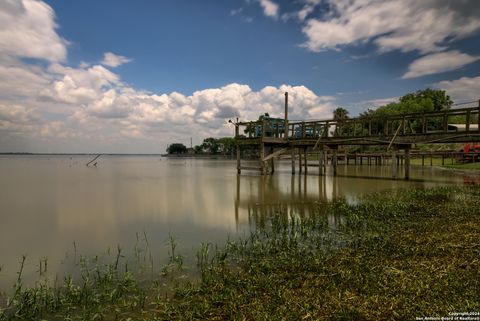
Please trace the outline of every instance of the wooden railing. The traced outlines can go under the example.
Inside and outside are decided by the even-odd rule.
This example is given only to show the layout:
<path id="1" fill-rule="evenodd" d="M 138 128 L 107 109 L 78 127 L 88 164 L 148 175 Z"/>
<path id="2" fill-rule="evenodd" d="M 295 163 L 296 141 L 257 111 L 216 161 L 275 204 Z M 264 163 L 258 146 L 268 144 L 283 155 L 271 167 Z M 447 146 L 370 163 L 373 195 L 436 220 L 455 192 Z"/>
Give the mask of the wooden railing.
<path id="1" fill-rule="evenodd" d="M 262 120 L 249 122 L 240 122 L 236 124 L 236 138 L 253 138 L 268 137 L 286 139 L 317 139 L 321 136 L 325 138 L 332 137 L 338 138 L 365 137 L 426 135 L 431 134 L 442 134 L 460 132 L 478 132 L 480 128 L 480 106 L 478 107 L 454 109 L 432 112 L 414 113 L 390 116 L 360 117 L 346 119 L 341 121 L 331 120 L 290 122 L 285 129 L 285 123 L 277 121 Z M 460 124 L 463 126 L 454 126 L 450 124 Z"/>

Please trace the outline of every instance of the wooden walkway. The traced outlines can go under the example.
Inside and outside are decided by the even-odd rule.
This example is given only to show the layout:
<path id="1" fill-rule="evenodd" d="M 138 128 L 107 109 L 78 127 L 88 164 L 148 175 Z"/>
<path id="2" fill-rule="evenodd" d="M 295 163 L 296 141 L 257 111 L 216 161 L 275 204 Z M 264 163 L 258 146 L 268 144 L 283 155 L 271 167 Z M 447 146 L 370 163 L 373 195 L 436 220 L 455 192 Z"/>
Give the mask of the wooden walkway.
<path id="1" fill-rule="evenodd" d="M 285 118 L 279 119 L 267 118 L 257 121 L 235 123 L 235 138 L 237 149 L 237 170 L 239 174 L 244 170 L 258 170 L 262 174 L 273 173 L 275 168 L 274 159 L 285 154 L 290 154 L 292 163 L 292 174 L 295 174 L 296 167 L 295 163 L 297 158 L 299 163 L 299 172 L 307 174 L 308 168 L 307 154 L 318 154 L 319 176 L 324 174 L 328 154 L 331 154 L 331 164 L 335 175 L 338 162 L 338 151 L 340 146 L 357 145 L 384 145 L 389 153 L 384 155 L 392 160 L 392 177 L 396 178 L 397 172 L 399 151 L 403 150 L 402 156 L 404 160 L 405 172 L 405 179 L 409 179 L 410 171 L 411 148 L 413 144 L 463 143 L 480 142 L 480 101 L 477 107 L 453 109 L 437 112 L 414 113 L 382 117 L 363 117 L 349 118 L 342 120 L 296 121 L 288 122 L 288 93 L 285 97 Z M 241 166 L 241 148 L 246 145 L 252 145 L 258 148 L 258 166 Z"/>

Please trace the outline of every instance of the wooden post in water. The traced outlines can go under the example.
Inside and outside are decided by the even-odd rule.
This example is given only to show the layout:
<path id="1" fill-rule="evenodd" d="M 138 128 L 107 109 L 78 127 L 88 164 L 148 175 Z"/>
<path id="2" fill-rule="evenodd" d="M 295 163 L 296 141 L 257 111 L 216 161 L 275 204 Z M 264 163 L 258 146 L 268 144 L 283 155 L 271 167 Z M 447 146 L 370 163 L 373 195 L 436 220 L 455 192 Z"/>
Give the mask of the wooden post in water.
<path id="1" fill-rule="evenodd" d="M 299 174 L 301 174 L 303 169 L 302 166 L 302 154 L 300 148 L 298 148 L 299 164 Z"/>
<path id="2" fill-rule="evenodd" d="M 323 172 L 325 176 L 326 174 L 326 170 L 328 162 L 328 154 L 326 150 L 324 148 L 323 150 L 323 155 L 324 159 L 323 166 Z"/>
<path id="3" fill-rule="evenodd" d="M 304 172 L 306 172 L 303 174 L 307 175 L 308 167 L 307 149 L 307 147 L 304 147 L 304 170 L 305 168 Z"/>
<path id="4" fill-rule="evenodd" d="M 261 143 L 260 144 L 260 167 L 261 175 L 265 175 L 265 161 L 263 160 L 265 157 L 265 147 L 263 142 Z"/>
<path id="5" fill-rule="evenodd" d="M 396 179 L 397 175 L 397 152 L 396 147 L 393 147 L 392 154 L 392 162 L 391 164 L 392 178 Z"/>
<path id="6" fill-rule="evenodd" d="M 404 157 L 405 161 L 404 163 L 405 167 L 404 166 L 405 174 L 405 180 L 409 180 L 410 178 L 410 152 L 411 146 L 409 145 L 405 147 L 405 155 Z"/>
<path id="7" fill-rule="evenodd" d="M 323 153 L 323 148 L 319 151 L 318 158 L 318 162 L 319 162 L 318 164 L 319 168 L 318 175 L 320 175 L 321 177 L 323 170 L 323 162 L 324 154 L 323 156 L 324 151 Z"/>
<path id="8" fill-rule="evenodd" d="M 337 160 L 338 162 L 337 156 L 338 146 L 335 146 L 333 149 L 332 163 L 333 169 L 333 175 L 336 176 L 337 174 Z"/>
<path id="9" fill-rule="evenodd" d="M 425 156 L 426 155 L 422 154 L 422 167 L 424 167 L 424 164 Z"/>
<path id="10" fill-rule="evenodd" d="M 272 175 L 275 171 L 274 157 L 272 157 L 270 161 L 271 173 Z M 271 153 L 274 153 L 274 149 L 275 148 L 271 147 Z"/>
<path id="11" fill-rule="evenodd" d="M 295 175 L 295 148 L 292 148 L 291 151 L 291 161 L 292 171 L 292 175 Z"/>

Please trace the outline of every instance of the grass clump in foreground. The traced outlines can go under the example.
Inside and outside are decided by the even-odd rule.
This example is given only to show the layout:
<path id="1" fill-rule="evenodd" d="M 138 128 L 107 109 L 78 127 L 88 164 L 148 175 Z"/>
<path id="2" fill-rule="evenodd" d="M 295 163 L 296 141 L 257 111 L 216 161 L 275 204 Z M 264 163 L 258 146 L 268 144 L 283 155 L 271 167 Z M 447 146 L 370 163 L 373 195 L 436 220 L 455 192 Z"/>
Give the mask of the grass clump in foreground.
<path id="1" fill-rule="evenodd" d="M 172 319 L 251 320 L 323 320 L 411 320 L 417 317 L 446 317 L 451 313 L 480 311 L 480 187 L 450 187 L 446 188 L 404 190 L 367 195 L 352 206 L 341 200 L 319 205 L 318 213 L 308 218 L 279 213 L 270 219 L 264 228 L 260 228 L 247 239 L 227 243 L 224 248 L 213 251 L 211 245 L 203 244 L 196 257 L 201 276 L 199 281 L 187 281 L 174 276 L 182 266 L 173 258 L 171 268 L 165 273 L 171 277 L 160 276 L 146 283 L 141 281 L 130 272 L 118 271 L 118 261 L 102 270 L 95 268 L 85 270 L 78 285 L 67 279 L 63 286 L 23 289 L 20 285 L 1 315 L 0 319 L 95 320 L 168 320 Z M 327 219 L 328 215 L 338 220 Z"/>

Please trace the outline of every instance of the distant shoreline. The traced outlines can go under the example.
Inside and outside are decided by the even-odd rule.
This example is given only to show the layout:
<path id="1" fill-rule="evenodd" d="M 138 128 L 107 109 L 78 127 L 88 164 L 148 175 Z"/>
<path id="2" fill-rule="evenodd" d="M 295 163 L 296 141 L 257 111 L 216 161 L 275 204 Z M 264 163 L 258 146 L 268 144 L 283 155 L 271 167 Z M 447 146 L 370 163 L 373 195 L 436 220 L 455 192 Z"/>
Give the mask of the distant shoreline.
<path id="1" fill-rule="evenodd" d="M 94 156 L 98 155 L 107 156 L 149 156 L 171 158 L 218 158 L 231 159 L 235 157 L 227 155 L 205 154 L 155 154 L 133 153 L 40 153 L 18 152 L 0 152 L 0 156 Z"/>

